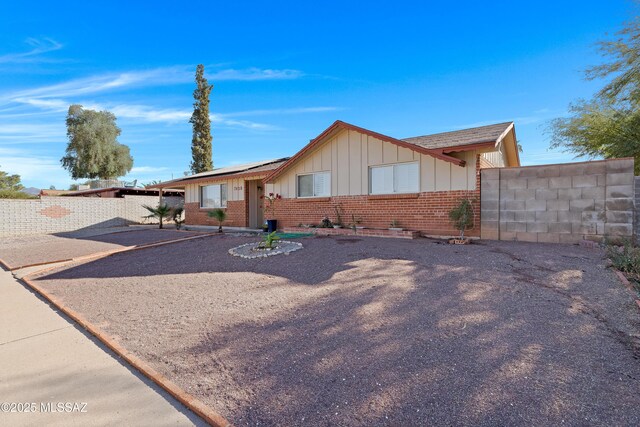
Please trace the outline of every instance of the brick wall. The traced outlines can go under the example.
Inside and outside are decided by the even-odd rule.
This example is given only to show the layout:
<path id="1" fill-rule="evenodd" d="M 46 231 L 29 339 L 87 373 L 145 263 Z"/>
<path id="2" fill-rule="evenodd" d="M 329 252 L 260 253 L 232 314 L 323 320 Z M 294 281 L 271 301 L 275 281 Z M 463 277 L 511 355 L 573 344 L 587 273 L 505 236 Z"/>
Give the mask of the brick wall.
<path id="1" fill-rule="evenodd" d="M 275 216 L 278 220 L 278 227 L 290 227 L 302 224 L 319 224 L 326 214 L 332 221 L 336 220 L 335 208 L 339 206 L 343 224 L 352 223 L 352 214 L 358 219 L 362 219 L 361 225 L 368 228 L 385 229 L 389 227 L 392 220 L 396 220 L 403 229 L 419 231 L 425 235 L 448 236 L 458 234 L 449 220 L 448 213 L 461 199 L 467 197 L 475 199 L 474 208 L 474 221 L 476 225 L 473 230 L 469 230 L 467 234 L 471 236 L 479 236 L 479 199 L 477 191 L 444 191 L 440 192 L 428 192 L 405 195 L 371 196 L 343 196 L 314 199 L 281 199 L 276 203 Z"/>
<path id="2" fill-rule="evenodd" d="M 480 236 L 480 178 L 479 174 L 480 162 L 477 158 L 476 167 L 476 189 L 468 191 L 446 191 L 391 195 L 367 195 L 301 199 L 293 198 L 282 198 L 276 203 L 275 217 L 278 221 L 278 227 L 295 227 L 301 224 L 319 224 L 326 215 L 334 222 L 336 218 L 335 208 L 339 206 L 343 224 L 352 222 L 352 215 L 361 220 L 360 226 L 375 229 L 388 229 L 392 220 L 396 220 L 401 228 L 418 231 L 425 235 L 447 236 L 460 234 L 453 227 L 448 216 L 449 211 L 463 198 L 471 198 L 474 202 L 474 228 L 466 233 L 471 236 Z M 228 201 L 227 211 L 228 217 L 223 225 L 245 227 L 248 223 L 248 204 L 243 201 Z M 218 225 L 215 220 L 207 217 L 207 210 L 200 208 L 198 203 L 185 203 L 186 225 Z M 245 200 L 248 200 L 248 189 L 245 189 Z"/>
<path id="3" fill-rule="evenodd" d="M 105 228 L 152 221 L 142 218 L 148 214 L 143 205 L 157 206 L 158 197 L 152 196 L 127 196 L 123 198 L 45 197 L 37 199 L 20 200 L 0 199 L 0 209 L 3 213 L 3 217 L 0 223 L 0 236 L 5 237 L 35 234 L 43 234 L 70 231 L 86 228 Z M 182 204 L 182 197 L 165 197 L 165 201 L 171 205 Z"/>
<path id="4" fill-rule="evenodd" d="M 246 227 L 248 223 L 248 206 L 243 199 L 240 201 L 227 201 L 227 208 L 225 209 L 227 213 L 227 218 L 223 224 L 224 226 Z M 204 209 L 200 208 L 199 203 L 185 203 L 185 224 L 190 225 L 206 225 L 217 226 L 218 222 L 213 218 L 208 217 L 208 212 L 214 209 Z"/>
<path id="5" fill-rule="evenodd" d="M 606 237 L 620 239 L 631 238 L 633 234 L 634 204 L 634 159 L 613 159 L 609 160 L 566 164 L 481 170 L 481 237 L 488 239 L 573 243 L 585 239 L 601 241 Z"/>

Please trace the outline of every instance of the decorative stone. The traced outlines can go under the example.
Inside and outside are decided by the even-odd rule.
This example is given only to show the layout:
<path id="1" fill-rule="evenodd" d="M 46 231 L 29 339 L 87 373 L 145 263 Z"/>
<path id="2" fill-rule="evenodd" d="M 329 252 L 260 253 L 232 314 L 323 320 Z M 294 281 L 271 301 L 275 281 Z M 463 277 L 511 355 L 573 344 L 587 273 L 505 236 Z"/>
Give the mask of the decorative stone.
<path id="1" fill-rule="evenodd" d="M 230 255 L 247 259 L 264 258 L 280 254 L 288 255 L 290 253 L 303 248 L 301 243 L 283 240 L 279 240 L 274 243 L 274 248 L 269 250 L 270 249 L 259 248 L 259 245 L 263 242 L 254 242 L 241 245 L 231 249 L 228 251 Z"/>

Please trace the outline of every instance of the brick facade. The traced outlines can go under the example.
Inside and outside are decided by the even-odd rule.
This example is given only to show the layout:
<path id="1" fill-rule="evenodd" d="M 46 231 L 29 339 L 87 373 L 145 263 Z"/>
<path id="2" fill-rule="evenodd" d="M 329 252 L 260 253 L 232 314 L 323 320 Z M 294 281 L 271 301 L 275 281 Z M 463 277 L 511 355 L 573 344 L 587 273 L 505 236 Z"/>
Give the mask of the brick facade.
<path id="1" fill-rule="evenodd" d="M 390 225 L 391 221 L 396 220 L 401 228 L 418 231 L 425 235 L 448 236 L 457 234 L 448 217 L 449 212 L 462 198 L 469 197 L 474 200 L 474 219 L 475 227 L 466 233 L 471 236 L 480 236 L 480 218 L 479 191 L 452 191 L 430 192 L 400 195 L 376 196 L 346 196 L 312 199 L 285 199 L 279 200 L 276 206 L 276 216 L 279 227 L 294 227 L 300 224 L 319 224 L 325 215 L 332 221 L 336 220 L 335 208 L 339 207 L 343 224 L 352 223 L 352 214 L 357 219 L 362 219 L 360 225 L 368 228 L 379 229 L 387 229 Z"/>
<path id="2" fill-rule="evenodd" d="M 234 201 L 227 201 L 227 207 L 225 208 L 227 215 L 227 219 L 223 222 L 223 226 L 244 227 L 248 226 L 248 204 L 244 202 L 246 200 Z M 218 222 L 213 218 L 208 217 L 208 212 L 215 209 L 206 209 L 200 208 L 199 203 L 185 203 L 185 224 L 190 225 L 204 225 L 217 226 Z"/>
<path id="3" fill-rule="evenodd" d="M 276 202 L 275 217 L 278 221 L 278 228 L 289 227 L 296 227 L 301 224 L 319 224 L 326 215 L 333 221 L 337 221 L 335 209 L 339 207 L 344 225 L 352 222 L 352 216 L 361 221 L 359 225 L 372 229 L 388 229 L 393 220 L 397 221 L 399 227 L 409 230 L 418 231 L 425 235 L 446 236 L 456 235 L 460 232 L 455 230 L 448 216 L 450 210 L 463 198 L 473 199 L 474 215 L 474 227 L 466 232 L 470 236 L 480 236 L 480 156 L 478 155 L 476 166 L 476 190 L 438 191 L 407 194 L 340 196 L 308 199 L 284 198 Z M 248 191 L 245 187 L 244 201 L 228 201 L 226 211 L 229 218 L 222 224 L 228 226 L 246 227 L 248 223 Z M 207 216 L 208 209 L 201 209 L 198 203 L 185 203 L 186 225 L 218 225 L 215 220 Z"/>

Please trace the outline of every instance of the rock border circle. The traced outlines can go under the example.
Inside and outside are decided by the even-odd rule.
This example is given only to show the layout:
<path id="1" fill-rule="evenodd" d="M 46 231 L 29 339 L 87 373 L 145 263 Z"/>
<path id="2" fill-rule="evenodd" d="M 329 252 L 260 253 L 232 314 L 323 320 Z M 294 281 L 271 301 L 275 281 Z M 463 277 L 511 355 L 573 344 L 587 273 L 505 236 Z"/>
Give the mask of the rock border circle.
<path id="1" fill-rule="evenodd" d="M 264 258 L 280 254 L 288 255 L 290 253 L 303 248 L 301 243 L 284 240 L 279 240 L 275 249 L 270 250 L 254 251 L 253 249 L 257 247 L 261 242 L 253 242 L 245 244 L 229 249 L 228 253 L 233 256 L 247 259 Z"/>

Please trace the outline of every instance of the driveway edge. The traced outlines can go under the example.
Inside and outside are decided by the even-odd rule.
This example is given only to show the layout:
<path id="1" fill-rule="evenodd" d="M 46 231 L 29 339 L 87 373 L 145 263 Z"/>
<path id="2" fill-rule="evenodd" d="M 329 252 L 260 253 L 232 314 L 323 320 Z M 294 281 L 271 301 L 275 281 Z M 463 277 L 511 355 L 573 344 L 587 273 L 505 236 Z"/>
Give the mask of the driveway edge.
<path id="1" fill-rule="evenodd" d="M 116 342 L 112 338 L 97 327 L 85 319 L 78 313 L 71 309 L 65 306 L 42 288 L 30 280 L 28 275 L 19 280 L 25 284 L 55 307 L 73 320 L 94 336 L 101 342 L 125 361 L 192 411 L 212 426 L 219 427 L 232 427 L 232 424 L 215 411 L 208 407 L 194 396 L 188 393 L 174 383 Z"/>
<path id="2" fill-rule="evenodd" d="M 73 258 L 29 264 L 11 267 L 5 260 L 0 259 L 0 265 L 4 266 L 6 270 L 10 271 L 39 266 L 43 266 L 65 262 L 72 262 L 90 260 L 104 257 L 118 253 L 147 248 L 194 239 L 217 235 L 217 232 L 213 232 L 204 234 L 174 239 L 167 239 L 145 244 L 130 246 L 93 253 L 94 254 L 83 255 Z M 120 232 L 115 232 L 110 234 L 122 233 Z"/>
<path id="3" fill-rule="evenodd" d="M 640 299 L 638 299 L 637 294 L 634 289 L 633 287 L 627 278 L 624 274 L 624 273 L 616 269 L 613 270 L 620 281 L 630 292 L 631 293 L 633 298 L 639 309 L 640 309 Z"/>

